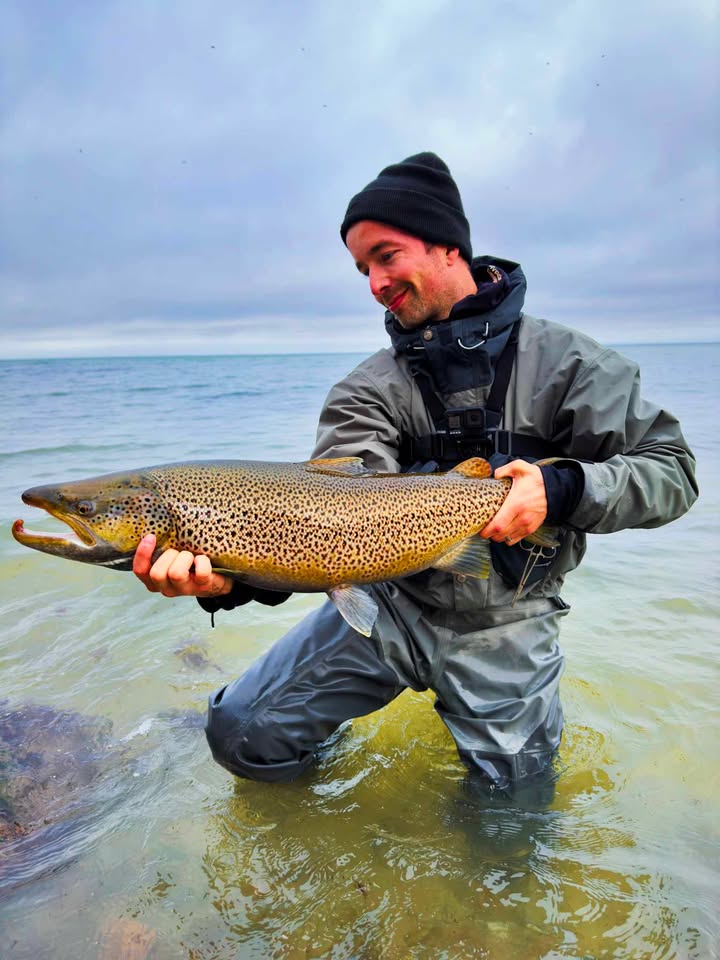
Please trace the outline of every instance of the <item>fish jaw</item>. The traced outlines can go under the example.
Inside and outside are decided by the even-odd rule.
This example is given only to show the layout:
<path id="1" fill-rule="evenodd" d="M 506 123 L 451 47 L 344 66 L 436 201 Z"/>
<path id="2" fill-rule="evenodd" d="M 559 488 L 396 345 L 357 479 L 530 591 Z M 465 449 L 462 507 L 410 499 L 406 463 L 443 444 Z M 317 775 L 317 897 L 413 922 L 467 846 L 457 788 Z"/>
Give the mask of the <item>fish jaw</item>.
<path id="1" fill-rule="evenodd" d="M 87 533 L 73 530 L 67 535 L 26 530 L 23 520 L 16 520 L 12 527 L 12 536 L 24 546 L 70 560 L 79 560 L 84 563 L 95 563 L 113 567 L 118 570 L 131 569 L 133 553 L 123 554 L 113 548 L 111 544 L 100 542 L 94 538 L 88 539 Z M 128 562 L 127 568 L 121 565 L 126 558 Z M 58 518 L 69 523 L 66 517 Z"/>
<path id="2" fill-rule="evenodd" d="M 21 518 L 13 523 L 12 534 L 16 541 L 27 547 L 52 555 L 83 562 L 109 566 L 115 569 L 131 569 L 133 552 L 125 554 L 115 549 L 112 545 L 97 540 L 87 530 L 73 529 L 66 535 L 46 532 L 33 532 L 26 529 Z M 68 517 L 57 517 L 69 525 L 73 527 Z"/>

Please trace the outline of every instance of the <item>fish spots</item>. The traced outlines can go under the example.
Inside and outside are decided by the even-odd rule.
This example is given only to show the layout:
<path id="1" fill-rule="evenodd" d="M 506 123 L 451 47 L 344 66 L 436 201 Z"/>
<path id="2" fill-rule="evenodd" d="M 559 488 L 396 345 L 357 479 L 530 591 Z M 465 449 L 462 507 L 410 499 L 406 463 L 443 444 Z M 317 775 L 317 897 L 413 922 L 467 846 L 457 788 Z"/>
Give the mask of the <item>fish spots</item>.
<path id="1" fill-rule="evenodd" d="M 165 544 L 210 556 L 214 566 L 234 570 L 259 585 L 301 590 L 323 590 L 343 582 L 366 583 L 404 576 L 428 566 L 454 544 L 480 530 L 490 520 L 504 500 L 510 482 L 470 478 L 457 473 L 441 475 L 356 476 L 313 471 L 300 464 L 241 461 L 178 464 L 151 468 L 146 471 L 169 518 L 167 526 L 178 531 Z"/>

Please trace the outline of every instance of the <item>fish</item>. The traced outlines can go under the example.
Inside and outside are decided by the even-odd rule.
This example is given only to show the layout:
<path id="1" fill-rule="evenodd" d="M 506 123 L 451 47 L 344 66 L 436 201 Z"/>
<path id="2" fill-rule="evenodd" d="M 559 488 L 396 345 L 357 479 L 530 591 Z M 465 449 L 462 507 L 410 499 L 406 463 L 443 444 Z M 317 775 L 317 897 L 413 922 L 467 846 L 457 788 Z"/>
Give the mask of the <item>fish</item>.
<path id="1" fill-rule="evenodd" d="M 33 487 L 22 494 L 22 500 L 66 523 L 72 532 L 66 535 L 32 532 L 18 519 L 11 530 L 15 539 L 23 545 L 56 556 L 120 570 L 130 570 L 136 546 L 147 533 L 157 537 L 154 559 L 168 547 L 209 556 L 213 570 L 255 587 L 286 592 L 326 592 L 348 623 L 362 635 L 370 636 L 379 609 L 365 586 L 402 578 L 430 568 L 487 579 L 490 566 L 489 542 L 478 535 L 504 502 L 513 481 L 493 478 L 491 464 L 479 457 L 470 458 L 443 474 L 378 472 L 366 468 L 361 457 L 345 457 L 293 462 L 235 460 L 168 463 L 59 484 Z"/>

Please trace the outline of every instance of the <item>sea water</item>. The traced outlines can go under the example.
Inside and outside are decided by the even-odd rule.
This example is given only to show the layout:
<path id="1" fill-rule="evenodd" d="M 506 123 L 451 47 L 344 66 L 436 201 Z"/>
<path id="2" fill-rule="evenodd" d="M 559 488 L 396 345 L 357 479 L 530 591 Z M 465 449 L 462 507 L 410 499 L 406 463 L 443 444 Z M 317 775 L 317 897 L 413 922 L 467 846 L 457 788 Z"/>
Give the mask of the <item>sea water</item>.
<path id="1" fill-rule="evenodd" d="M 563 597 L 573 608 L 561 635 L 568 663 L 561 687 L 566 720 L 555 799 L 544 811 L 494 805 L 479 813 L 463 796 L 463 769 L 428 693 L 407 692 L 383 711 L 353 723 L 324 750 L 315 769 L 290 785 L 262 785 L 232 779 L 209 756 L 200 719 L 209 693 L 241 672 L 320 599 L 299 594 L 275 609 L 254 604 L 218 615 L 216 630 L 192 598 L 170 601 L 147 592 L 131 575 L 58 560 L 19 546 L 9 534 L 13 519 L 22 516 L 30 530 L 62 526 L 20 503 L 20 493 L 29 486 L 176 460 L 211 458 L 305 459 L 313 447 L 316 418 L 326 391 L 360 358 L 346 355 L 9 361 L 0 364 L 0 698 L 3 715 L 58 719 L 46 741 L 19 748 L 34 777 L 51 770 L 31 834 L 0 843 L 0 941 L 7 958 L 165 957 L 402 960 L 406 958 L 703 958 L 717 956 L 718 822 L 718 407 L 720 344 L 631 346 L 620 349 L 641 363 L 645 395 L 676 413 L 697 456 L 702 498 L 687 516 L 665 528 L 592 537 L 585 562 L 567 581 Z M 12 768 L 0 734 L 0 779 Z"/>

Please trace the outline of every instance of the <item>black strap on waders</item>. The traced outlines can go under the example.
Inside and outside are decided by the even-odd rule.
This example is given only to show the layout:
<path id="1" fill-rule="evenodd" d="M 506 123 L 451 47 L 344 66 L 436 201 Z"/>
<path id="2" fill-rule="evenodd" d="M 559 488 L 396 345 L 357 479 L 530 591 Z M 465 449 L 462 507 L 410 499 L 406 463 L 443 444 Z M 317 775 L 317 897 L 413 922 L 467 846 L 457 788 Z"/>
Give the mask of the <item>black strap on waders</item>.
<path id="1" fill-rule="evenodd" d="M 512 432 L 500 428 L 506 395 L 515 359 L 521 319 L 513 325 L 510 335 L 495 365 L 495 375 L 485 407 L 446 408 L 435 390 L 431 375 L 421 358 L 410 360 L 410 371 L 417 384 L 435 427 L 434 433 L 418 437 L 404 437 L 401 446 L 401 461 L 409 465 L 434 461 L 438 465 L 454 464 L 473 456 L 489 457 L 495 454 L 539 459 L 553 454 L 552 445 L 541 439 Z"/>

